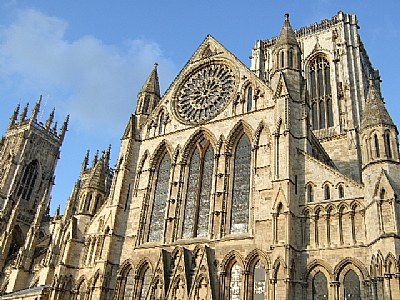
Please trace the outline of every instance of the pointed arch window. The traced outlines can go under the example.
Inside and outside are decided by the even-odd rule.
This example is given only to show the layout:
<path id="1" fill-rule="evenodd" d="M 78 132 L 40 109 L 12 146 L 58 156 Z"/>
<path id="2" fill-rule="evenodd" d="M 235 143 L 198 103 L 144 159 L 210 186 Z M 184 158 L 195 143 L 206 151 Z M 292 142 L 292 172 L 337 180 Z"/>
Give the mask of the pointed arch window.
<path id="1" fill-rule="evenodd" d="M 145 300 L 150 289 L 150 287 L 152 276 L 153 275 L 151 270 L 149 266 L 148 265 L 141 269 L 138 281 L 138 295 L 137 299 L 141 300 Z"/>
<path id="2" fill-rule="evenodd" d="M 242 285 L 242 269 L 240 265 L 236 262 L 232 265 L 230 272 L 229 291 L 229 295 L 228 299 L 231 300 L 239 300 L 241 299 Z"/>
<path id="3" fill-rule="evenodd" d="M 350 270 L 345 274 L 344 279 L 344 295 L 345 299 L 361 299 L 361 295 L 360 282 L 358 275 L 352 270 Z"/>
<path id="4" fill-rule="evenodd" d="M 294 59 L 293 54 L 293 50 L 291 47 L 288 52 L 288 64 L 289 68 L 293 68 L 294 62 L 293 64 Z"/>
<path id="5" fill-rule="evenodd" d="M 328 284 L 326 276 L 320 271 L 315 274 L 315 275 L 312 281 L 312 299 L 315 300 L 324 299 L 328 299 Z"/>
<path id="6" fill-rule="evenodd" d="M 390 133 L 387 131 L 384 136 L 385 140 L 385 150 L 387 158 L 392 158 L 391 150 L 390 139 Z"/>
<path id="7" fill-rule="evenodd" d="M 250 85 L 247 89 L 247 112 L 253 111 L 252 110 L 253 100 L 253 89 Z"/>
<path id="8" fill-rule="evenodd" d="M 132 268 L 128 268 L 130 269 L 126 272 L 125 278 L 123 280 L 123 294 L 121 298 L 119 299 L 125 300 L 129 300 L 133 299 L 134 283 L 134 278 L 135 278 L 134 274 L 134 270 Z"/>
<path id="9" fill-rule="evenodd" d="M 380 156 L 379 142 L 377 134 L 374 134 L 374 138 L 375 152 L 376 158 L 379 158 Z"/>
<path id="10" fill-rule="evenodd" d="M 144 100 L 143 111 L 144 114 L 148 114 L 150 103 L 150 95 L 146 95 Z"/>
<path id="11" fill-rule="evenodd" d="M 187 187 L 182 236 L 183 238 L 198 237 L 203 237 L 207 236 L 208 232 L 209 221 L 210 203 L 212 183 L 214 164 L 214 152 L 210 143 L 204 139 L 198 143 L 197 143 L 194 151 L 191 156 L 189 168 L 189 173 L 187 181 Z"/>
<path id="12" fill-rule="evenodd" d="M 308 76 L 309 90 L 311 98 L 312 114 L 312 125 L 314 130 L 322 129 L 334 126 L 333 121 L 332 97 L 330 77 L 330 64 L 324 55 L 319 55 L 310 61 L 308 71 L 309 72 Z"/>
<path id="13" fill-rule="evenodd" d="M 263 300 L 265 299 L 266 289 L 266 269 L 263 263 L 259 260 L 255 265 L 254 267 L 253 276 L 253 285 L 252 296 L 252 300 Z"/>
<path id="14" fill-rule="evenodd" d="M 283 68 L 285 67 L 285 59 L 284 50 L 281 50 L 280 53 L 280 67 Z"/>
<path id="15" fill-rule="evenodd" d="M 38 169 L 39 165 L 37 160 L 33 160 L 32 162 L 25 167 L 23 174 L 20 181 L 19 186 L 17 190 L 17 197 L 21 197 L 21 199 L 28 201 L 30 201 L 29 200 L 31 196 L 38 176 Z"/>
<path id="16" fill-rule="evenodd" d="M 164 134 L 165 126 L 165 119 L 164 112 L 161 112 L 159 118 L 159 135 Z"/>
<path id="17" fill-rule="evenodd" d="M 234 162 L 232 195 L 231 216 L 231 233 L 243 233 L 248 231 L 249 215 L 250 186 L 251 168 L 251 145 L 247 136 L 243 134 L 236 146 L 234 157 Z"/>
<path id="18" fill-rule="evenodd" d="M 165 208 L 166 202 L 168 198 L 171 162 L 169 154 L 165 153 L 160 163 L 158 168 L 157 177 L 155 181 L 155 185 L 153 202 L 150 220 L 150 224 L 148 240 L 149 242 L 162 241 L 164 228 Z"/>

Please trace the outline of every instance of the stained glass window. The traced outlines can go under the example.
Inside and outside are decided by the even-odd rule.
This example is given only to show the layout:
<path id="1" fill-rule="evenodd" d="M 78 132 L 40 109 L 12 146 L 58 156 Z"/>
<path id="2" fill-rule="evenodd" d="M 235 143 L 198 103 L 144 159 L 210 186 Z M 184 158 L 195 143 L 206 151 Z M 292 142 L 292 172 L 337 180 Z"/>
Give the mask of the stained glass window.
<path id="1" fill-rule="evenodd" d="M 323 300 L 328 299 L 328 292 L 327 281 L 326 277 L 323 273 L 319 271 L 314 277 L 312 283 L 312 299 L 315 300 Z"/>
<path id="2" fill-rule="evenodd" d="M 350 270 L 345 274 L 344 279 L 344 299 L 346 300 L 361 299 L 360 284 L 359 278 L 357 274 L 352 270 Z"/>
<path id="3" fill-rule="evenodd" d="M 159 166 L 155 187 L 154 197 L 153 204 L 150 221 L 150 225 L 149 236 L 148 240 L 151 242 L 156 241 L 161 241 L 163 237 L 164 222 L 165 212 L 165 205 L 168 198 L 169 185 L 170 169 L 171 163 L 169 155 L 165 154 Z"/>
<path id="4" fill-rule="evenodd" d="M 212 182 L 214 162 L 214 152 L 210 144 L 203 140 L 196 145 L 196 149 L 192 155 L 189 167 L 189 173 L 187 187 L 184 222 L 183 227 L 183 237 L 186 238 L 199 236 L 200 237 L 207 236 L 208 231 L 210 204 Z"/>
<path id="5" fill-rule="evenodd" d="M 230 287 L 229 295 L 229 299 L 232 300 L 240 300 L 241 298 L 242 278 L 242 269 L 238 263 L 236 263 L 232 266 L 230 274 L 230 282 L 229 289 Z"/>
<path id="6" fill-rule="evenodd" d="M 232 198 L 231 219 L 231 233 L 242 233 L 248 231 L 249 213 L 250 175 L 251 177 L 251 146 L 247 136 L 243 135 L 237 144 L 234 157 L 234 165 L 233 188 Z"/>
<path id="7" fill-rule="evenodd" d="M 253 283 L 253 300 L 263 300 L 265 299 L 266 285 L 266 273 L 265 266 L 259 261 L 258 261 L 254 268 Z"/>
<path id="8" fill-rule="evenodd" d="M 133 299 L 134 281 L 134 273 L 133 269 L 130 269 L 127 273 L 125 279 L 124 291 L 123 296 L 123 300 L 129 300 Z"/>

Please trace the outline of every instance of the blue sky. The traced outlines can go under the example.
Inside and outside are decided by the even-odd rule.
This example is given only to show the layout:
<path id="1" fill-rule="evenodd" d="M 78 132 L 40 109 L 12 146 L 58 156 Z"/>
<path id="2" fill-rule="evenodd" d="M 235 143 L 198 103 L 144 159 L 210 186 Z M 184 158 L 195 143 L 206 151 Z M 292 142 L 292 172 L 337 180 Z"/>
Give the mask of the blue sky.
<path id="1" fill-rule="evenodd" d="M 361 29 L 360 34 L 374 67 L 380 69 L 383 94 L 388 108 L 396 124 L 400 124 L 399 100 L 400 96 L 397 89 L 400 84 L 399 72 L 400 23 L 399 19 L 400 1 L 339 0 L 291 1 L 266 0 L 262 1 L 188 1 L 163 1 L 111 1 L 99 0 L 71 1 L 38 0 L 12 1 L 2 0 L 0 4 L 0 137 L 4 133 L 10 117 L 17 103 L 35 102 L 39 96 L 43 94 L 43 106 L 39 118 L 45 120 L 53 108 L 56 107 L 56 120 L 62 122 L 67 114 L 71 114 L 70 129 L 66 136 L 56 174 L 56 184 L 53 189 L 52 213 L 59 204 L 63 207 L 78 177 L 82 160 L 88 148 L 94 155 L 95 149 L 104 150 L 112 143 L 112 165 L 116 160 L 119 149 L 119 140 L 130 115 L 135 110 L 136 96 L 156 61 L 159 65 L 159 73 L 162 92 L 166 89 L 208 33 L 211 34 L 249 67 L 249 56 L 256 40 L 271 38 L 279 33 L 286 12 L 290 13 L 292 26 L 296 29 L 334 16 L 339 10 L 357 15 Z"/>

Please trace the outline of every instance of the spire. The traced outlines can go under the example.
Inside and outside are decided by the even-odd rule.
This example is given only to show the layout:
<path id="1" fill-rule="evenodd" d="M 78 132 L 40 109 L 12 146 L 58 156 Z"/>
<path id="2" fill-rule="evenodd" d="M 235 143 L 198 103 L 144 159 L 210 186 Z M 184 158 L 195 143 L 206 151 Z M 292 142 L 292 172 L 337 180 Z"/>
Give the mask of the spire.
<path id="1" fill-rule="evenodd" d="M 140 93 L 152 93 L 159 97 L 160 97 L 160 91 L 158 74 L 157 70 L 158 66 L 158 63 L 156 63 L 155 62 L 154 67 L 150 75 L 142 87 Z"/>
<path id="2" fill-rule="evenodd" d="M 20 122 L 21 122 L 25 121 L 27 114 L 29 106 L 29 103 L 27 103 L 22 112 L 20 116 Z"/>
<path id="3" fill-rule="evenodd" d="M 36 119 L 40 109 L 40 105 L 42 100 L 42 95 L 40 95 L 39 99 L 38 99 L 32 112 L 31 121 L 32 122 L 36 121 Z"/>
<path id="4" fill-rule="evenodd" d="M 371 77 L 369 80 L 369 88 L 361 122 L 361 127 L 366 128 L 378 125 L 382 125 L 395 126 L 392 119 L 387 111 L 384 103 L 379 91 L 376 86 L 375 80 Z"/>
<path id="5" fill-rule="evenodd" d="M 83 161 L 82 166 L 81 173 L 82 173 L 87 170 L 87 168 L 89 160 L 90 150 L 87 150 L 87 152 Z"/>
<path id="6" fill-rule="evenodd" d="M 68 130 L 68 126 L 70 115 L 67 115 L 67 116 L 65 120 L 61 129 L 60 138 L 61 143 L 63 142 L 65 135 L 66 131 Z"/>
<path id="7" fill-rule="evenodd" d="M 18 104 L 11 118 L 10 119 L 9 128 L 11 128 L 14 124 L 15 126 L 15 123 L 17 120 L 20 108 L 20 104 Z"/>
<path id="8" fill-rule="evenodd" d="M 137 103 L 136 114 L 143 114 L 148 115 L 152 110 L 158 103 L 160 99 L 160 90 L 157 69 L 158 64 L 156 62 L 150 75 L 147 79 L 143 86 L 138 94 L 138 99 Z"/>
<path id="9" fill-rule="evenodd" d="M 48 119 L 45 124 L 45 128 L 49 129 L 54 119 L 55 112 L 55 108 L 53 108 L 52 112 L 50 114 Z"/>
<path id="10" fill-rule="evenodd" d="M 289 19 L 289 15 L 287 12 L 285 15 L 285 20 L 281 30 L 280 34 L 278 38 L 277 45 L 281 45 L 285 44 L 299 46 L 297 40 L 296 35 L 290 23 Z"/>

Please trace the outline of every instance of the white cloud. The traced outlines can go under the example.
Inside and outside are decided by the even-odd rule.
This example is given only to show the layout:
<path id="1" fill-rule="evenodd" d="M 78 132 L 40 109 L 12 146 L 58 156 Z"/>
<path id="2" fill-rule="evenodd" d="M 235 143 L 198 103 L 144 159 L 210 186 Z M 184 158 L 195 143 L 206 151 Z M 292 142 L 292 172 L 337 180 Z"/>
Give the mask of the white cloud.
<path id="1" fill-rule="evenodd" d="M 22 90 L 31 89 L 40 89 L 53 105 L 72 115 L 72 119 L 75 124 L 80 124 L 79 128 L 88 131 L 101 127 L 102 132 L 120 135 L 130 113 L 134 111 L 137 93 L 152 69 L 154 62 L 158 62 L 161 82 L 171 82 L 176 72 L 176 68 L 172 61 L 164 56 L 162 51 L 157 43 L 138 39 L 128 41 L 124 48 L 105 44 L 94 36 L 84 36 L 72 41 L 68 41 L 65 36 L 69 24 L 58 18 L 48 16 L 37 10 L 27 9 L 18 12 L 12 24 L 0 27 L 0 75 L 5 81 L 9 78 L 18 79 L 14 84 L 14 88 Z"/>

